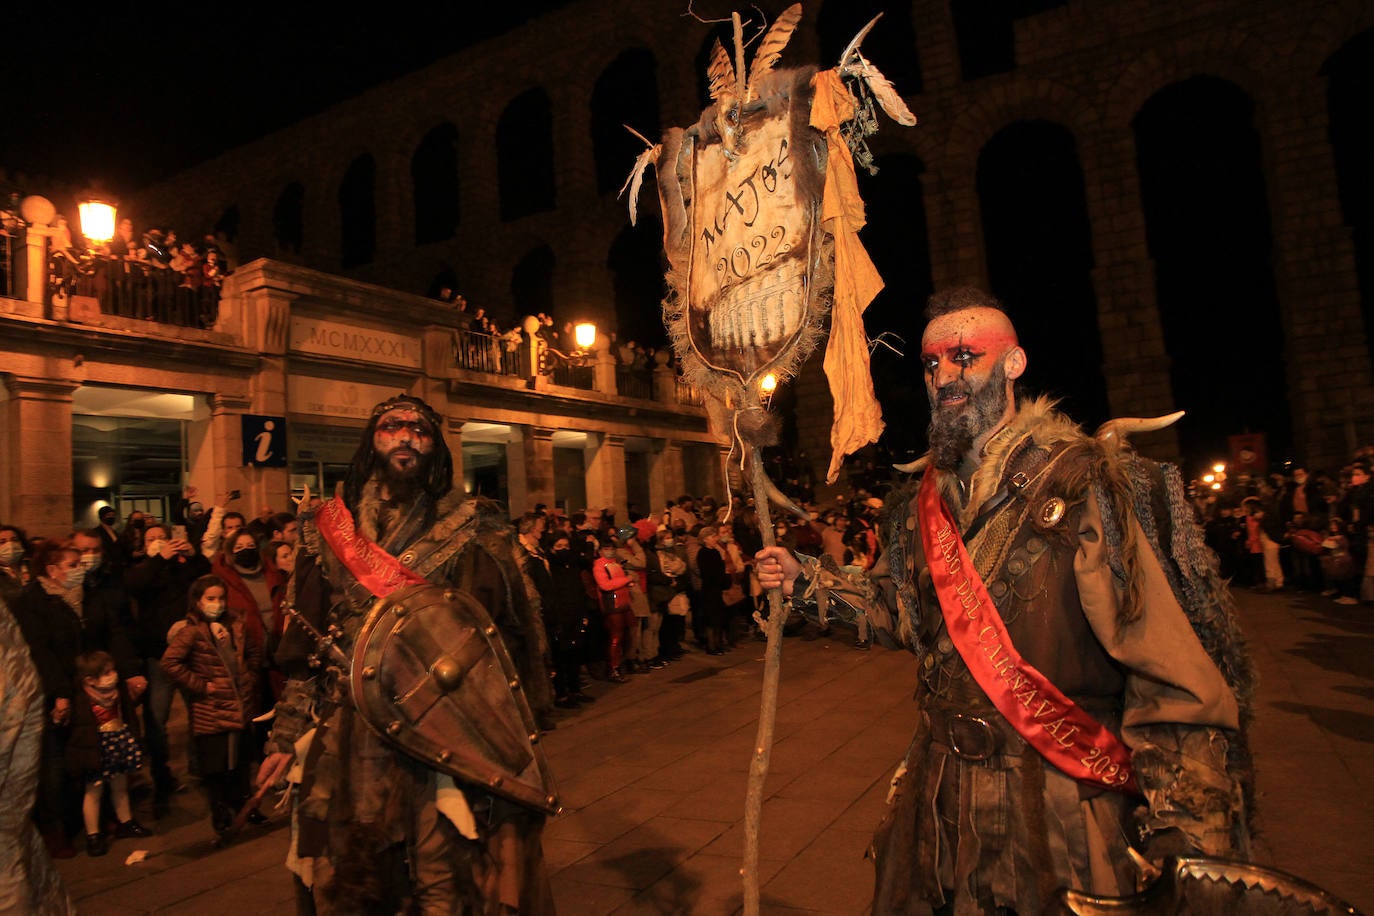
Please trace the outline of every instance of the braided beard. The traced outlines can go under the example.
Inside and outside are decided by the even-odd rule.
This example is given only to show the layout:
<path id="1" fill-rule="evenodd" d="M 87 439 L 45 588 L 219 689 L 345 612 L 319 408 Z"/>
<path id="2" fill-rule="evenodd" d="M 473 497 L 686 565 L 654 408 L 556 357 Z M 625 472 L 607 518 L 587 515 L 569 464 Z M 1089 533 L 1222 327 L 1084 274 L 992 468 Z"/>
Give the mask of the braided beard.
<path id="1" fill-rule="evenodd" d="M 967 381 L 960 379 L 945 385 L 931 396 L 931 421 L 928 432 L 932 466 L 944 470 L 957 470 L 979 436 L 995 428 L 1002 418 L 1007 406 L 1006 378 L 1004 369 L 1000 364 L 993 367 L 988 379 L 976 389 Z M 951 391 L 968 394 L 967 400 L 960 406 L 943 408 L 939 406 L 940 396 Z"/>

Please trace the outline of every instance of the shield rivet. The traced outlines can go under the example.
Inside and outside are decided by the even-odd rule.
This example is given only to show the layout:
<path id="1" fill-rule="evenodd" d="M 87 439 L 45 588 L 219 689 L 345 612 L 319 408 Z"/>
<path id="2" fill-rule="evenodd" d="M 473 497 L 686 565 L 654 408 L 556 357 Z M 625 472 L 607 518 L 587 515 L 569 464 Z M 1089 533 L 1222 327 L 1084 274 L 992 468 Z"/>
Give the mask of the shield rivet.
<path id="1" fill-rule="evenodd" d="M 491 777 L 488 782 L 489 786 L 493 788 L 497 788 L 504 784 L 504 780 L 502 776 L 497 775 Z"/>
<path id="2" fill-rule="evenodd" d="M 387 734 L 393 736 L 399 733 L 402 728 L 402 723 L 398 720 L 393 720 L 387 725 L 386 730 Z"/>
<path id="3" fill-rule="evenodd" d="M 485 627 L 483 631 L 486 636 L 492 636 L 496 634 L 497 629 L 494 624 L 490 624 Z"/>
<path id="4" fill-rule="evenodd" d="M 451 692 L 458 687 L 463 678 L 463 672 L 459 663 L 452 656 L 444 655 L 436 660 L 431 669 L 431 673 L 438 686 L 446 692 Z"/>
<path id="5" fill-rule="evenodd" d="M 408 565 L 412 564 L 415 559 L 415 554 L 409 551 L 401 555 L 400 560 L 403 564 Z"/>
<path id="6" fill-rule="evenodd" d="M 1067 508 L 1064 500 L 1056 496 L 1049 499 L 1041 506 L 1039 520 L 1044 527 L 1052 527 L 1058 524 L 1063 517 Z"/>
<path id="7" fill-rule="evenodd" d="M 516 678 L 512 678 L 508 683 L 509 688 L 513 690 L 519 687 L 519 681 L 518 677 Z"/>
<path id="8" fill-rule="evenodd" d="M 556 796 L 550 795 L 546 797 L 546 801 L 547 805 L 552 806 L 556 805 L 557 800 Z"/>
<path id="9" fill-rule="evenodd" d="M 401 618 L 405 616 L 408 612 L 408 610 L 405 606 L 401 605 L 396 607 L 394 611 L 396 617 Z"/>
<path id="10" fill-rule="evenodd" d="M 453 590 L 449 590 L 444 593 L 445 599 L 451 602 L 457 599 L 458 593 Z"/>
<path id="11" fill-rule="evenodd" d="M 538 732 L 533 732 L 528 735 L 528 739 L 529 743 L 534 744 L 538 743 L 540 737 Z"/>
<path id="12" fill-rule="evenodd" d="M 367 666 L 362 671 L 362 677 L 366 680 L 370 680 L 375 678 L 377 673 L 375 666 Z"/>
<path id="13" fill-rule="evenodd" d="M 442 750 L 437 756 L 438 761 L 442 763 L 447 763 L 451 759 L 452 755 L 451 751 L 447 750 Z"/>

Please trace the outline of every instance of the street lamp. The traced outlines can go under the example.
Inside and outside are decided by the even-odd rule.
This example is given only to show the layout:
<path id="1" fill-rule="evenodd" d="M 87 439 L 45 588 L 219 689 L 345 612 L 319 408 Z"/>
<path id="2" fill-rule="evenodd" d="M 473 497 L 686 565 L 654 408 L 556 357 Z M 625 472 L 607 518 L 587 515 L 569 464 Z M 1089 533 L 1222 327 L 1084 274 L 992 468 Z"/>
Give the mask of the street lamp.
<path id="1" fill-rule="evenodd" d="M 582 322 L 575 325 L 574 330 L 574 340 L 579 351 L 588 351 L 596 344 L 597 329 L 594 323 L 588 322 Z"/>
<path id="2" fill-rule="evenodd" d="M 759 387 L 762 405 L 766 408 L 770 406 L 772 397 L 778 386 L 778 379 L 776 375 L 770 372 L 765 375 L 759 382 Z"/>
<path id="3" fill-rule="evenodd" d="M 112 240 L 115 234 L 115 222 L 116 210 L 115 205 L 93 196 L 78 203 L 79 219 L 83 236 L 90 241 L 102 245 Z"/>

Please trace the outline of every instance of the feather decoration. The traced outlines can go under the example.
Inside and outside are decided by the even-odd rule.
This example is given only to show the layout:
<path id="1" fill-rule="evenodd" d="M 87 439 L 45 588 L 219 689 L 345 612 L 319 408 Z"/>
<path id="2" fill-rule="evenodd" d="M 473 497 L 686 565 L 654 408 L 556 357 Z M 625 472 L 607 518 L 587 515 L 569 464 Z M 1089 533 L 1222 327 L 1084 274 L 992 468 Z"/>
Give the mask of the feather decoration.
<path id="1" fill-rule="evenodd" d="M 860 73 L 879 104 L 887 115 L 897 123 L 906 126 L 914 126 L 917 122 L 916 116 L 912 113 L 891 82 L 875 67 L 864 59 L 864 66 Z"/>
<path id="2" fill-rule="evenodd" d="M 764 37 L 756 53 L 750 68 L 746 101 L 750 101 L 757 98 L 756 87 L 761 77 L 773 69 L 781 57 L 781 53 L 790 40 L 802 16 L 802 3 L 796 3 L 785 10 L 774 22 Z"/>
<path id="3" fill-rule="evenodd" d="M 628 204 L 631 226 L 637 225 L 637 203 L 642 185 L 644 173 L 650 164 L 656 164 L 662 151 L 662 144 L 652 146 L 641 153 L 637 158 L 634 166 L 625 183 L 620 190 L 618 197 L 624 196 L 628 187 L 630 196 Z"/>
<path id="4" fill-rule="evenodd" d="M 904 126 L 915 126 L 917 120 L 893 85 L 860 51 L 862 41 L 882 17 L 880 12 L 862 28 L 842 53 L 838 69 L 842 76 L 855 76 L 863 79 L 886 114 L 896 122 Z"/>
<path id="5" fill-rule="evenodd" d="M 713 43 L 710 62 L 707 73 L 709 84 L 709 95 L 715 101 L 720 101 L 723 97 L 734 96 L 736 79 L 734 66 L 729 55 L 717 38 Z"/>

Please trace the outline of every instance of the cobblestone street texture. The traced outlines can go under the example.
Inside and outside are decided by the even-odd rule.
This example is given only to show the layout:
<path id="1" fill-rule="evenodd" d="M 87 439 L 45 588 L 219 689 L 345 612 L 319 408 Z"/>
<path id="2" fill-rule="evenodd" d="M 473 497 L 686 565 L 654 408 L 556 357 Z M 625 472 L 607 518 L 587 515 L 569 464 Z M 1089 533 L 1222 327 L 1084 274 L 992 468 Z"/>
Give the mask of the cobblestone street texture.
<path id="1" fill-rule="evenodd" d="M 695 652 L 669 667 L 619 685 L 592 682 L 599 702 L 562 715 L 544 743 L 567 810 L 546 829 L 545 849 L 559 914 L 731 914 L 742 907 L 739 879 L 746 775 L 755 733 L 764 644 L 747 640 L 722 658 Z M 1257 859 L 1312 880 L 1368 912 L 1374 912 L 1374 800 L 1374 612 L 1315 597 L 1244 592 L 1239 595 L 1243 621 L 1262 678 L 1252 734 L 1258 773 Z M 910 700 L 915 669 L 907 653 L 854 650 L 851 635 L 837 627 L 833 639 L 786 638 L 775 744 L 766 792 L 761 859 L 764 913 L 862 914 L 867 908 L 873 873 L 863 854 L 883 807 L 888 780 L 910 737 L 915 713 Z M 119 840 L 104 859 L 82 856 L 58 863 L 81 913 L 93 916 L 136 914 L 292 913 L 292 890 L 283 863 L 287 838 L 284 813 L 246 831 L 227 849 L 215 850 L 199 789 L 190 779 L 149 841 Z M 126 866 L 124 860 L 137 847 L 152 852 L 144 863 Z"/>

